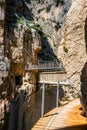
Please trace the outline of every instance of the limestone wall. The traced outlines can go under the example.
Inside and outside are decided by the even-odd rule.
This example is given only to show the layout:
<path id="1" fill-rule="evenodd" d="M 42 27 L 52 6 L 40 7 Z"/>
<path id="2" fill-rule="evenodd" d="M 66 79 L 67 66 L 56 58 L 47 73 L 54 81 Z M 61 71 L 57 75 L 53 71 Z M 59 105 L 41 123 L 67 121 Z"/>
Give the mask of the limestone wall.
<path id="1" fill-rule="evenodd" d="M 82 68 L 83 68 L 87 58 L 86 51 L 86 38 L 85 40 L 86 35 L 85 28 L 86 20 L 87 8 L 86 6 L 87 2 L 86 0 L 79 0 L 74 1 L 68 13 L 66 18 L 65 29 L 62 33 L 62 35 L 63 37 L 61 42 L 58 48 L 58 56 L 63 62 L 65 68 L 67 72 L 68 78 L 73 81 L 74 87 L 75 87 L 79 89 L 80 89 L 80 79 Z"/>
<path id="2" fill-rule="evenodd" d="M 63 62 L 63 64 L 67 72 L 67 76 L 72 83 L 73 83 L 74 87 L 78 89 L 79 90 L 81 89 L 83 104 L 87 105 L 86 97 L 87 93 L 87 84 L 86 86 L 87 80 L 87 76 L 86 72 L 87 64 L 86 66 L 87 58 L 87 25 L 87 0 L 77 0 L 73 1 L 72 5 L 66 17 L 65 28 L 65 29 L 62 33 L 63 38 L 58 48 L 58 56 Z"/>

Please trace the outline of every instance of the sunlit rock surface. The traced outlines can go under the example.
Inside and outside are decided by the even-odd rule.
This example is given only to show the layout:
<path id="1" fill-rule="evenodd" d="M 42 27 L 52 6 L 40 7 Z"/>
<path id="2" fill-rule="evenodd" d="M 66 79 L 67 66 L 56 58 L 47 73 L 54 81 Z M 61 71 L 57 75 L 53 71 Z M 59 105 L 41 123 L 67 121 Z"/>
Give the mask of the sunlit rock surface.
<path id="1" fill-rule="evenodd" d="M 60 57 L 63 62 L 64 66 L 67 72 L 67 76 L 72 82 L 75 88 L 80 89 L 80 85 L 81 87 L 81 88 L 83 104 L 87 105 L 86 97 L 87 93 L 87 74 L 86 70 L 87 66 L 86 64 L 87 60 L 87 27 L 87 0 L 76 0 L 74 1 L 73 1 L 72 5 L 66 17 L 65 29 L 64 30 L 62 33 L 63 38 L 62 39 L 58 48 L 58 53 L 59 59 Z"/>

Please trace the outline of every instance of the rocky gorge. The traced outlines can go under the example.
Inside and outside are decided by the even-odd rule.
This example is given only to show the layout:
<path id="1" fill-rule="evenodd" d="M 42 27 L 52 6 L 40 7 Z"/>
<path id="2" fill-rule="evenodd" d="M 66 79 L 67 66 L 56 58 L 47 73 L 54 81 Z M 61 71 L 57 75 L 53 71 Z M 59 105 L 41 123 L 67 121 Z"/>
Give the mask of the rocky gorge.
<path id="1" fill-rule="evenodd" d="M 53 0 L 49 0 L 45 1 L 32 1 L 31 0 L 29 4 L 27 0 L 26 2 L 29 6 L 31 10 L 33 15 L 34 15 L 34 19 L 35 23 L 39 23 L 39 24 L 42 28 L 45 33 L 50 35 L 48 38 L 48 42 L 53 50 L 53 53 L 62 61 L 67 73 L 67 80 L 69 80 L 71 82 L 72 86 L 78 90 L 78 93 L 74 88 L 73 94 L 74 96 L 79 94 L 79 95 L 83 95 L 82 96 L 81 100 L 82 99 L 85 105 L 86 105 L 86 65 L 87 53 L 86 55 L 87 48 L 86 44 L 87 40 L 86 36 L 87 30 L 87 6 L 87 1 L 85 0 L 72 0 L 66 1 L 68 0 L 62 1 L 63 0 L 57 1 L 58 0 L 52 1 Z M 42 52 L 39 53 L 39 58 L 41 55 L 41 53 L 44 57 L 44 47 L 42 47 Z M 47 49 L 46 52 L 48 52 L 49 53 Z M 80 94 L 80 90 L 81 90 L 81 94 Z"/>
<path id="2" fill-rule="evenodd" d="M 20 1 L 14 0 L 2 0 L 0 3 L 0 16 L 0 88 L 1 86 L 0 93 L 0 99 L 1 103 L 4 99 L 8 102 L 13 98 L 15 98 L 15 92 L 20 93 L 20 90 L 23 89 L 26 91 L 27 96 L 34 94 L 37 90 L 38 70 L 30 71 L 26 71 L 26 67 L 27 65 L 31 66 L 35 65 L 40 61 L 53 61 L 62 62 L 64 69 L 66 72 L 66 80 L 70 83 L 67 88 L 66 84 L 65 86 L 61 86 L 64 94 L 60 102 L 62 105 L 65 103 L 78 97 L 80 97 L 84 112 L 87 110 L 87 35 L 87 0 L 18 0 Z M 62 94 L 61 90 L 60 91 Z"/>

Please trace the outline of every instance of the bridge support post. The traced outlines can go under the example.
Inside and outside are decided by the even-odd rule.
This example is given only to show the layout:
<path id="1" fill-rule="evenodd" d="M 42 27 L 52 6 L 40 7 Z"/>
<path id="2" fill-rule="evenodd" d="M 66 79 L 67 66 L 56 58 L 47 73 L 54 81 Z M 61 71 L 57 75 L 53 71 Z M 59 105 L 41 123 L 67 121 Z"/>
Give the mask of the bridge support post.
<path id="1" fill-rule="evenodd" d="M 14 130 L 14 114 L 15 106 L 15 102 L 16 101 L 12 100 L 10 102 L 10 109 L 9 122 L 8 130 Z"/>
<path id="2" fill-rule="evenodd" d="M 19 107 L 18 120 L 18 129 L 16 130 L 22 130 L 22 114 L 23 102 L 24 94 L 24 90 L 21 90 L 20 94 L 19 103 Z"/>
<path id="3" fill-rule="evenodd" d="M 45 116 L 44 115 L 44 105 L 45 101 L 44 103 L 45 97 L 45 83 L 43 83 L 42 88 L 42 98 L 41 111 L 41 117 Z"/>
<path id="4" fill-rule="evenodd" d="M 59 80 L 57 86 L 57 90 L 56 101 L 56 107 L 58 107 L 59 95 L 59 85 L 60 87 Z"/>

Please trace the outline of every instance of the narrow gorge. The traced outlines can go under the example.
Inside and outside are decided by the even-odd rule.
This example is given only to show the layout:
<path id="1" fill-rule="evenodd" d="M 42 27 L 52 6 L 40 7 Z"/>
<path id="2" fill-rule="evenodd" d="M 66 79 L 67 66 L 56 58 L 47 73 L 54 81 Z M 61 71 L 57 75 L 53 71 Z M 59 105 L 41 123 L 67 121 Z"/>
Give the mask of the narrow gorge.
<path id="1" fill-rule="evenodd" d="M 79 97 L 82 108 L 82 116 L 87 116 L 87 55 L 87 0 L 13 0 L 0 0 L 0 88 L 0 130 L 16 130 L 27 130 L 31 129 L 38 119 L 40 118 L 41 110 L 40 110 L 43 97 L 43 85 L 46 91 L 44 100 L 46 103 L 45 113 L 56 107 L 54 104 L 62 106 L 78 98 Z M 33 114 L 36 113 L 37 117 L 36 116 L 35 122 L 33 118 Z M 29 128 L 28 126 L 28 120 L 32 120 Z M 23 122 L 22 128 L 18 129 L 22 120 L 22 124 Z M 12 118 L 12 111 L 18 115 L 14 114 L 14 118 Z M 12 127 L 8 122 L 12 120 Z M 19 117 L 20 112 L 22 119 L 21 121 Z M 57 91 L 58 84 L 60 86 Z M 49 104 L 50 100 L 52 102 Z M 20 110 L 21 106 L 23 108 Z"/>

